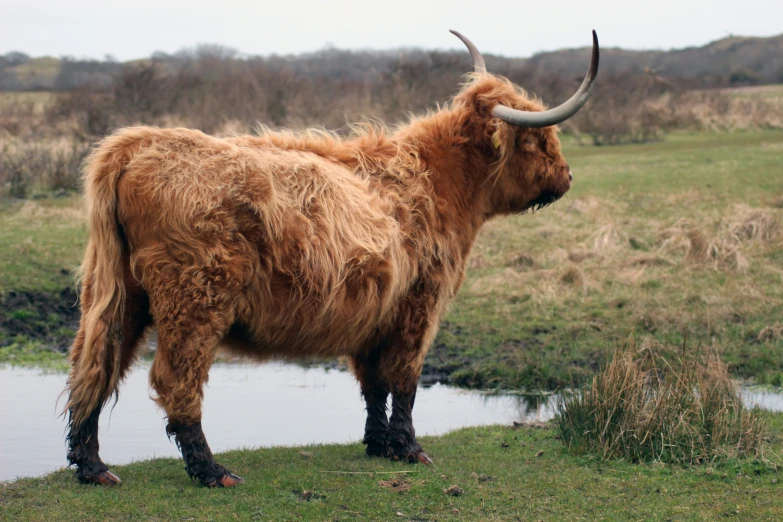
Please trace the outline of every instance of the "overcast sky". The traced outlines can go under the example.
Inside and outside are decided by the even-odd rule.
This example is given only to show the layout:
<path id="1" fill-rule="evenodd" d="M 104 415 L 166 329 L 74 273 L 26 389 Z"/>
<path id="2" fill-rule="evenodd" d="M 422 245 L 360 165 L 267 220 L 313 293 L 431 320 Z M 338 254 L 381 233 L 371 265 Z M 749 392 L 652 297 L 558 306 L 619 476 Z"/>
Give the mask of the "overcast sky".
<path id="1" fill-rule="evenodd" d="M 589 1 L 585 0 L 514 1 L 498 0 L 389 0 L 384 2 L 344 0 L 307 1 L 285 0 L 128 0 L 0 0 L 0 54 L 16 49 L 34 56 L 44 55 L 101 58 L 108 54 L 122 60 L 149 56 L 154 51 L 172 52 L 201 43 L 214 43 L 232 47 L 248 54 L 286 54 L 318 50 L 328 45 L 351 49 L 414 47 L 433 49 L 462 49 L 460 42 L 447 31 L 455 28 L 470 37 L 483 52 L 526 57 L 538 51 L 590 45 L 590 29 L 596 28 L 602 45 L 639 49 L 669 49 L 703 44 L 730 35 L 765 36 L 783 33 L 783 0 L 666 0 L 637 2 L 626 0 Z"/>

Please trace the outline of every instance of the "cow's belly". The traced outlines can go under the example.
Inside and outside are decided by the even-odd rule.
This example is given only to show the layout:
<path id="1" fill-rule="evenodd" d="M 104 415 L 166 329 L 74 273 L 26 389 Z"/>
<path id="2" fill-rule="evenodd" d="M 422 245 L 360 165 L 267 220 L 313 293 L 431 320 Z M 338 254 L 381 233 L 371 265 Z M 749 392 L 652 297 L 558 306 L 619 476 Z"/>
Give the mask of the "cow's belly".
<path id="1" fill-rule="evenodd" d="M 272 318 L 267 317 L 263 321 L 261 313 L 254 323 L 240 321 L 234 324 L 226 336 L 223 344 L 229 351 L 259 359 L 281 359 L 292 360 L 314 358 L 331 358 L 355 354 L 364 350 L 374 344 L 387 321 L 378 318 L 377 314 L 357 311 L 350 319 L 340 316 L 326 314 L 319 317 L 312 314 L 304 314 L 300 312 L 287 317 Z"/>
<path id="2" fill-rule="evenodd" d="M 384 261 L 380 263 L 369 263 L 334 285 L 327 288 L 316 286 L 296 286 L 284 278 L 276 278 L 270 283 L 261 278 L 245 294 L 246 301 L 237 310 L 237 319 L 226 338 L 227 345 L 249 355 L 264 359 L 273 358 L 293 359 L 350 355 L 365 349 L 374 342 L 380 332 L 387 331 L 394 315 L 393 310 L 405 290 L 391 273 L 398 273 Z"/>

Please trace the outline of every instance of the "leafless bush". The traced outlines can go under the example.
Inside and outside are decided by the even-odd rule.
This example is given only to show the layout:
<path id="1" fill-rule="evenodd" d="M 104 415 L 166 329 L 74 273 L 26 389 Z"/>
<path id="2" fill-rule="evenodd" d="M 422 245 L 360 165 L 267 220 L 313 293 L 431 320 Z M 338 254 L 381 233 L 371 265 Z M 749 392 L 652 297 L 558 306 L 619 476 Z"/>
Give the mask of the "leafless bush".
<path id="1" fill-rule="evenodd" d="M 23 198 L 30 196 L 33 190 L 52 191 L 69 191 L 78 189 L 80 182 L 80 166 L 90 149 L 88 144 L 73 142 L 69 145 L 57 146 L 42 143 L 3 145 L 0 149 L 0 186 L 6 187 L 8 197 Z"/>
<path id="2" fill-rule="evenodd" d="M 666 109 L 658 106 L 654 103 L 666 91 L 667 87 L 643 75 L 629 73 L 625 73 L 609 78 L 602 79 L 588 105 L 576 116 L 571 124 L 577 132 L 589 135 L 594 145 L 613 145 L 629 143 L 642 143 L 661 140 L 667 131 Z"/>
<path id="3" fill-rule="evenodd" d="M 42 118 L 44 110 L 41 102 L 32 98 L 19 97 L 13 101 L 7 100 L 0 104 L 0 139 L 4 137 L 16 137 L 29 134 L 42 124 Z"/>
<path id="4" fill-rule="evenodd" d="M 51 121 L 70 120 L 82 136 L 100 137 L 113 128 L 131 124 L 182 125 L 215 133 L 227 128 L 249 130 L 260 124 L 272 127 L 322 126 L 335 130 L 360 119 L 377 119 L 391 124 L 406 119 L 408 114 L 433 108 L 453 94 L 469 69 L 468 58 L 464 53 L 406 51 L 373 55 L 330 50 L 295 58 L 268 57 L 239 58 L 232 50 L 204 48 L 174 56 L 160 55 L 159 59 L 123 67 L 108 85 L 103 81 L 63 94 L 48 113 Z M 775 101 L 734 97 L 719 91 L 686 92 L 680 84 L 640 70 L 601 75 L 592 99 L 578 115 L 563 125 L 564 131 L 587 135 L 596 146 L 657 141 L 673 129 L 708 130 L 760 127 L 783 127 L 783 106 Z M 581 79 L 543 68 L 536 62 L 489 57 L 490 68 L 554 106 L 568 98 L 576 89 Z"/>

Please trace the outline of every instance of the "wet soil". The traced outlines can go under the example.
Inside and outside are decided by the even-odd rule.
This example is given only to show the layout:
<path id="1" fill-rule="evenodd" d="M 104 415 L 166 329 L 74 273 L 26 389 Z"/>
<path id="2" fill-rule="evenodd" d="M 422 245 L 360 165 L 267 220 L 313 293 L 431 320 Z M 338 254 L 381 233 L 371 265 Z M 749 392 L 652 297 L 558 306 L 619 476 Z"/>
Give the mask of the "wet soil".
<path id="1" fill-rule="evenodd" d="M 0 296 L 0 347 L 10 345 L 13 341 L 28 340 L 40 342 L 48 348 L 64 353 L 69 349 L 79 324 L 80 312 L 77 293 L 71 287 L 55 292 L 25 291 L 12 291 Z M 448 384 L 468 388 L 481 388 L 486 386 L 489 375 L 474 370 L 487 359 L 468 349 L 470 335 L 459 326 L 443 320 L 440 332 L 436 338 L 426 358 L 420 381 L 421 385 L 428 386 L 437 383 Z M 342 368 L 345 364 L 335 360 L 320 361 L 300 361 L 305 366 L 320 366 L 328 368 Z M 529 341 L 509 341 L 508 345 L 539 343 L 534 337 Z M 153 350 L 156 342 L 152 335 L 150 345 Z"/>
<path id="2" fill-rule="evenodd" d="M 7 346 L 17 339 L 41 341 L 50 347 L 62 352 L 67 351 L 77 330 L 80 316 L 78 301 L 78 295 L 73 288 L 65 288 L 57 292 L 10 291 L 0 296 L 0 346 Z"/>
<path id="3" fill-rule="evenodd" d="M 77 294 L 73 288 L 65 288 L 57 292 L 11 291 L 0 297 L 0 346 L 6 346 L 19 339 L 39 341 L 60 352 L 66 352 L 71 344 L 79 323 L 80 313 Z M 426 360 L 421 379 L 421 384 L 430 385 L 439 382 L 465 385 L 460 378 L 453 378 L 454 373 L 472 367 L 477 361 L 475 357 L 466 356 L 462 346 L 443 343 L 439 336 L 433 345 Z M 453 337 L 459 337 L 462 332 L 460 328 L 445 321 L 441 328 L 449 330 Z M 339 361 L 313 361 L 315 365 L 336 368 L 340 366 Z"/>

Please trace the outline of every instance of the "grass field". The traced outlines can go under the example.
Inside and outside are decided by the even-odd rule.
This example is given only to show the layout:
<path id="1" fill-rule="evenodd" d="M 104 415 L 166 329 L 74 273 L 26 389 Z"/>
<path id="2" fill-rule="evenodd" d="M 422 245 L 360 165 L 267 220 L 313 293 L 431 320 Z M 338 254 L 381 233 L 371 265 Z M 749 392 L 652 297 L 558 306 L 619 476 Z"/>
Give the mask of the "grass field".
<path id="1" fill-rule="evenodd" d="M 464 353 L 475 354 L 475 363 L 452 376 L 456 381 L 484 387 L 501 386 L 555 387 L 569 382 L 570 378 L 591 374 L 621 338 L 633 333 L 641 342 L 696 346 L 701 343 L 716 344 L 737 375 L 778 382 L 783 363 L 783 344 L 778 333 L 783 310 L 782 259 L 777 225 L 781 216 L 783 133 L 765 133 L 671 136 L 665 143 L 609 148 L 572 148 L 565 151 L 575 175 L 573 190 L 553 210 L 496 221 L 485 228 L 474 251 L 469 276 L 449 316 L 431 359 L 442 353 L 456 357 Z M 763 223 L 766 232 L 760 237 L 756 225 Z M 736 231 L 747 227 L 756 231 L 750 234 Z M 719 250 L 711 258 L 709 247 Z"/>
<path id="2" fill-rule="evenodd" d="M 621 340 L 632 334 L 639 343 L 694 347 L 707 343 L 719 349 L 735 375 L 779 385 L 783 379 L 783 258 L 780 223 L 783 214 L 783 131 L 670 135 L 665 142 L 621 147 L 582 147 L 566 139 L 566 154 L 575 176 L 572 192 L 554 206 L 539 213 L 495 220 L 485 226 L 471 256 L 468 277 L 448 315 L 428 359 L 426 373 L 456 385 L 489 388 L 555 388 L 592 375 Z M 4 203 L 0 209 L 0 296 L 12 291 L 54 292 L 71 285 L 70 272 L 78 265 L 86 237 L 85 214 L 78 198 L 66 198 Z M 39 314 L 31 319 L 57 327 L 57 318 L 40 312 L 3 309 L 2 314 Z"/>
<path id="3" fill-rule="evenodd" d="M 719 92 L 728 94 L 734 96 L 750 98 L 775 99 L 783 99 L 783 85 L 777 84 L 775 85 L 770 85 L 754 86 L 720 89 Z"/>
<path id="4" fill-rule="evenodd" d="M 783 516 L 783 497 L 780 493 L 783 415 L 769 416 L 770 427 L 776 435 L 767 447 L 765 458 L 741 461 L 731 460 L 690 468 L 602 461 L 569 455 L 550 429 L 497 427 L 463 429 L 441 437 L 420 439 L 437 465 L 425 467 L 363 457 L 363 446 L 359 444 L 231 451 L 217 458 L 248 481 L 235 489 L 206 490 L 189 481 L 180 460 L 160 459 L 113 468 L 125 482 L 113 489 L 80 485 L 68 470 L 0 486 L 0 512 L 5 520 L 413 520 L 615 520 L 780 520 Z M 464 492 L 456 497 L 449 493 L 455 485 Z"/>

